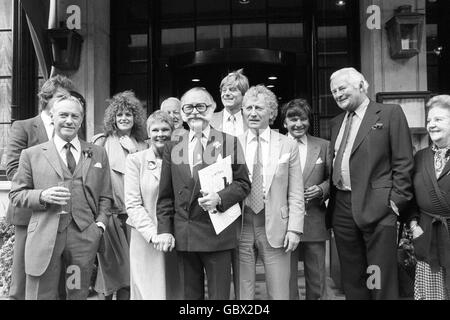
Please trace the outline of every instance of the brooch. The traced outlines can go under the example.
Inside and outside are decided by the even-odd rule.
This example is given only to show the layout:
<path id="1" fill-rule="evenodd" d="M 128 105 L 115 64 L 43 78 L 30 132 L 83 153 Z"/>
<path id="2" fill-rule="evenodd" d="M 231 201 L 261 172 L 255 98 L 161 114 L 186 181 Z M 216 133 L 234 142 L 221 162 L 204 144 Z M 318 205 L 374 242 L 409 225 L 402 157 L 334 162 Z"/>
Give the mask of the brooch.
<path id="1" fill-rule="evenodd" d="M 151 160 L 148 160 L 147 163 L 147 169 L 151 170 L 155 170 L 157 166 L 156 162 Z"/>
<path id="2" fill-rule="evenodd" d="M 376 124 L 372 126 L 372 130 L 382 129 L 383 127 L 383 123 L 376 123 Z"/>
<path id="3" fill-rule="evenodd" d="M 214 148 L 217 149 L 221 148 L 221 143 L 217 141 L 216 140 L 213 144 Z"/>
<path id="4" fill-rule="evenodd" d="M 90 148 L 88 149 L 82 151 L 82 152 L 86 160 L 86 158 L 91 158 L 93 154 L 92 150 Z"/>

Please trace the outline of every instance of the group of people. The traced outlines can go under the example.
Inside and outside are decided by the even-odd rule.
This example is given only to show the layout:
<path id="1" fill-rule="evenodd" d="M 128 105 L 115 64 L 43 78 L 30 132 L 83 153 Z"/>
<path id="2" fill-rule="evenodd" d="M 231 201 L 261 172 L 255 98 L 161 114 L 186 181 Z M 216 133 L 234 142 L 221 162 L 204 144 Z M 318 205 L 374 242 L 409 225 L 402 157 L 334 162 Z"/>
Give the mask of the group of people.
<path id="1" fill-rule="evenodd" d="M 231 72 L 219 83 L 223 111 L 216 112 L 216 102 L 205 88 L 195 87 L 184 93 L 181 99 L 167 98 L 147 119 L 142 104 L 132 91 L 119 92 L 109 100 L 104 119 L 104 132 L 93 137 L 90 144 L 78 139 L 86 104 L 69 79 L 59 74 L 45 82 L 39 94 L 40 114 L 34 118 L 13 122 L 7 156 L 7 174 L 12 183 L 7 219 L 16 229 L 10 299 L 87 299 L 94 267 L 97 266 L 95 290 L 111 300 L 114 294 L 117 299 L 254 299 L 257 260 L 263 262 L 268 299 L 299 299 L 297 273 L 299 257 L 303 256 L 307 300 L 328 299 L 325 247 L 333 229 L 341 267 L 342 287 L 347 299 L 398 299 L 397 258 L 398 222 L 406 223 L 411 230 L 418 260 L 414 294 L 416 299 L 448 299 L 450 283 L 450 177 L 450 96 L 436 96 L 428 102 L 427 129 L 432 142 L 430 147 L 413 154 L 410 132 L 406 118 L 400 106 L 375 103 L 367 95 L 368 83 L 354 67 L 337 70 L 330 78 L 330 90 L 337 104 L 344 112 L 331 121 L 331 141 L 311 136 L 312 111 L 306 99 L 293 99 L 280 108 L 286 136 L 270 128 L 279 112 L 278 100 L 273 92 L 263 85 L 250 86 L 242 70 Z M 198 171 L 228 156 L 231 160 L 231 179 L 221 191 L 202 190 Z M 209 215 L 220 214 L 238 204 L 241 216 L 217 234 Z"/>

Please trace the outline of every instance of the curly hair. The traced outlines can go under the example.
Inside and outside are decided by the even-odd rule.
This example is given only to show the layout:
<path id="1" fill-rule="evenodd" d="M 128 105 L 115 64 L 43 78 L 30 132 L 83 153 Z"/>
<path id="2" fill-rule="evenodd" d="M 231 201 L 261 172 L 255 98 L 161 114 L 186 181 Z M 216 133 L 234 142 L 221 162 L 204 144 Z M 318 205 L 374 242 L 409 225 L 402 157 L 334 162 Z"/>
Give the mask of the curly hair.
<path id="1" fill-rule="evenodd" d="M 130 111 L 133 115 L 134 124 L 131 131 L 131 136 L 135 138 L 138 142 L 142 142 L 147 139 L 146 122 L 146 113 L 140 101 L 131 90 L 129 90 L 118 93 L 112 97 L 112 99 L 107 100 L 108 106 L 105 112 L 104 119 L 104 134 L 107 136 L 117 133 L 116 116 L 119 112 Z"/>
<path id="2" fill-rule="evenodd" d="M 264 85 L 257 85 L 249 88 L 249 89 L 245 94 L 243 100 L 243 104 L 241 105 L 245 106 L 250 99 L 255 98 L 257 99 L 259 94 L 263 95 L 266 105 L 271 109 L 273 113 L 272 114 L 271 121 L 275 121 L 276 118 L 278 114 L 278 102 L 276 97 L 274 93 Z"/>

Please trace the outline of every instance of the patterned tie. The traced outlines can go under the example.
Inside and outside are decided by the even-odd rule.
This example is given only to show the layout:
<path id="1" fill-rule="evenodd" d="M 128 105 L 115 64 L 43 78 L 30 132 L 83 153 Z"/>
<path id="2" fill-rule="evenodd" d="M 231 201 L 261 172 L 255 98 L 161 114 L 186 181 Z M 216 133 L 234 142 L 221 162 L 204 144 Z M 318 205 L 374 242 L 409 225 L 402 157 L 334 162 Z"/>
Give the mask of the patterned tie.
<path id="1" fill-rule="evenodd" d="M 76 162 L 74 157 L 70 149 L 73 147 L 71 143 L 67 143 L 64 147 L 66 150 L 66 156 L 67 164 L 69 171 L 73 174 L 75 170 L 76 166 Z"/>
<path id="2" fill-rule="evenodd" d="M 197 141 L 194 148 L 193 153 L 193 169 L 192 167 L 193 178 L 198 181 L 198 172 L 203 166 L 203 146 L 201 140 L 203 136 L 203 134 L 199 133 L 201 134 L 196 134 L 196 137 Z"/>
<path id="3" fill-rule="evenodd" d="M 342 164 L 343 154 L 346 147 L 348 143 L 348 139 L 352 123 L 353 117 L 356 114 L 353 112 L 348 113 L 348 114 L 346 123 L 340 146 L 337 153 L 334 164 L 333 171 L 333 177 L 332 175 L 333 182 L 335 186 L 342 187 Z"/>
<path id="4" fill-rule="evenodd" d="M 259 214 L 264 208 L 264 199 L 262 167 L 261 160 L 262 159 L 261 152 L 260 138 L 257 134 L 257 149 L 253 166 L 251 192 L 248 198 L 248 202 L 249 206 L 255 214 Z"/>

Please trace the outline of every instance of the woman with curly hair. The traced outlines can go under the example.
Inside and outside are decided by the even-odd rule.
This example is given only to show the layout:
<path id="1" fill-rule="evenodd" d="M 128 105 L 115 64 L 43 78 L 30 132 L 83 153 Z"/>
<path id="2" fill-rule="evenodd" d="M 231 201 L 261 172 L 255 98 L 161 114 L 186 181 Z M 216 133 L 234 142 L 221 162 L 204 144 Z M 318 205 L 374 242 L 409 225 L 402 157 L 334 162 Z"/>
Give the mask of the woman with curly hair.
<path id="1" fill-rule="evenodd" d="M 126 225 L 127 215 L 124 200 L 124 179 L 126 158 L 130 154 L 147 149 L 148 145 L 145 141 L 147 137 L 145 112 L 140 101 L 132 91 L 125 91 L 115 95 L 108 101 L 109 105 L 105 112 L 104 121 L 104 133 L 94 136 L 92 142 L 105 148 L 109 159 L 114 202 L 112 208 L 112 215 L 104 234 L 105 244 L 105 251 L 98 254 L 98 272 L 95 287 L 96 291 L 105 295 L 105 299 L 110 300 L 115 292 L 117 300 L 129 300 L 130 273 L 129 250 L 129 230 Z"/>

